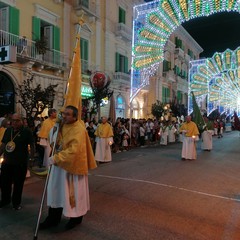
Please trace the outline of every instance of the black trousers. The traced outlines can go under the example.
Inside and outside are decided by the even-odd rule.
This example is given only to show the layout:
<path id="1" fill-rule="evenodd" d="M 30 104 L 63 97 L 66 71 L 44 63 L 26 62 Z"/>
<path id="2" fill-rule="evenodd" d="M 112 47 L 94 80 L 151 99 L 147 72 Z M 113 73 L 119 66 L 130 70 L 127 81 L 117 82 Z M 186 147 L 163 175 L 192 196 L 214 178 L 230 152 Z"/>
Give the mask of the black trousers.
<path id="1" fill-rule="evenodd" d="M 16 206 L 21 204 L 22 194 L 24 183 L 26 177 L 27 169 L 27 165 L 18 165 L 2 164 L 1 169 L 1 199 L 3 203 L 8 203 L 12 202 L 13 206 Z"/>

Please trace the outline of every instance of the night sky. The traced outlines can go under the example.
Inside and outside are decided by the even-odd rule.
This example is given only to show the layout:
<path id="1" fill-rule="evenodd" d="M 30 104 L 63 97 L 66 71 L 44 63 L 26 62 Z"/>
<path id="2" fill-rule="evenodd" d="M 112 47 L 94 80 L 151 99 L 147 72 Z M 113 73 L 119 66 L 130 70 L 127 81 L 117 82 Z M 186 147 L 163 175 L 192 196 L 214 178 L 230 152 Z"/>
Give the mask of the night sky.
<path id="1" fill-rule="evenodd" d="M 223 13 L 219 13 L 206 17 L 202 17 L 194 19 L 184 23 L 182 25 L 188 32 L 204 50 L 199 57 L 212 57 L 215 52 L 224 52 L 228 48 L 234 51 L 240 44 L 240 14 L 235 12 L 225 12 Z"/>

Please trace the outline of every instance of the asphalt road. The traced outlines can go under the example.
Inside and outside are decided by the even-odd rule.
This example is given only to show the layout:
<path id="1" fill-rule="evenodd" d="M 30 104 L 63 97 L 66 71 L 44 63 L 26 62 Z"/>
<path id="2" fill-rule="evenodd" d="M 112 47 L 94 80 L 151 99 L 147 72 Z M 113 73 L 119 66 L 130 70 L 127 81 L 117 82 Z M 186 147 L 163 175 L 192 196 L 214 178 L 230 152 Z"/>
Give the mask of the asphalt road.
<path id="1" fill-rule="evenodd" d="M 214 148 L 210 153 L 200 150 L 200 141 L 197 146 L 198 156 L 197 161 L 181 161 L 181 144 L 177 143 L 166 146 L 155 145 L 144 148 L 136 148 L 129 151 L 113 154 L 113 162 L 101 165 L 96 169 L 90 172 L 89 178 L 91 209 L 84 218 L 81 226 L 69 231 L 63 231 L 68 218 L 63 217 L 61 224 L 57 228 L 38 232 L 38 240 L 67 240 L 71 239 L 82 240 L 240 240 L 240 183 L 239 179 L 240 169 L 240 137 L 239 132 L 227 132 L 222 139 L 214 138 Z M 23 195 L 23 210 L 15 211 L 10 208 L 0 209 L 0 240 L 27 240 L 33 238 L 44 181 L 32 175 L 26 182 Z M 47 215 L 47 207 L 44 205 L 43 218 Z"/>

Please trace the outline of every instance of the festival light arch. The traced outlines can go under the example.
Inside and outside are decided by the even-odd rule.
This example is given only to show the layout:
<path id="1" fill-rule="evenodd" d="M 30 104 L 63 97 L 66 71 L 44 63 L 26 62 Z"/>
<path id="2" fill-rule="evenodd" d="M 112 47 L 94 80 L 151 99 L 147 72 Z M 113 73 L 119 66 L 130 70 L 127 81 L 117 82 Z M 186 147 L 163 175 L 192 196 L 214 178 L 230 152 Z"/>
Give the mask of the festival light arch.
<path id="1" fill-rule="evenodd" d="M 133 26 L 132 53 L 131 80 L 130 104 L 134 98 L 143 87 L 149 84 L 149 79 L 156 71 L 159 65 L 164 59 L 164 47 L 169 37 L 181 24 L 194 18 L 206 16 L 221 12 L 240 12 L 240 0 L 156 0 L 151 2 L 136 6 L 133 9 L 133 17 L 134 15 Z"/>
<path id="2" fill-rule="evenodd" d="M 240 46 L 237 49 L 233 51 L 229 49 L 222 53 L 215 53 L 212 58 L 201 59 L 190 62 L 189 79 L 189 85 L 188 104 L 189 108 L 188 111 L 190 114 L 193 110 L 192 99 L 190 92 L 193 92 L 199 105 L 207 103 L 207 107 L 206 111 L 208 116 L 214 110 L 218 109 L 221 114 L 226 112 L 226 115 L 231 115 L 235 110 L 239 115 L 240 111 Z"/>

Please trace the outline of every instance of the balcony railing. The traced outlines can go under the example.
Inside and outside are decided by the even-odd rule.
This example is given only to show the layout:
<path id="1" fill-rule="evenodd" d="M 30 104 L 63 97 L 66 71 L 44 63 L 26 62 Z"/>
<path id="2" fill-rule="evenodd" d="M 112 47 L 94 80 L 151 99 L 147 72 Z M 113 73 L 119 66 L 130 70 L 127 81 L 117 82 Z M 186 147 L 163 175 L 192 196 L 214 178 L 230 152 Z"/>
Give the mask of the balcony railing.
<path id="1" fill-rule="evenodd" d="M 187 54 L 185 54 L 185 60 L 188 64 L 191 59 L 191 57 Z"/>
<path id="2" fill-rule="evenodd" d="M 85 13 L 85 14 L 89 15 L 91 17 L 97 17 L 96 9 L 96 5 L 94 1 L 75 0 L 74 7 L 77 12 L 77 15 L 81 15 L 83 10 Z"/>
<path id="3" fill-rule="evenodd" d="M 89 75 L 91 75 L 92 72 L 89 68 L 89 62 L 86 60 L 81 59 L 81 68 L 82 74 Z"/>
<path id="4" fill-rule="evenodd" d="M 59 68 L 67 68 L 69 64 L 69 63 L 65 56 L 62 52 L 55 50 L 51 49 L 47 49 L 45 54 L 41 55 L 41 53 L 40 55 L 36 46 L 36 42 L 10 33 L 2 30 L 0 30 L 0 46 L 6 46 L 10 45 L 12 46 L 16 46 L 17 52 L 17 57 L 20 59 L 24 59 L 39 62 L 43 65 L 47 65 L 48 67 Z"/>
<path id="5" fill-rule="evenodd" d="M 180 59 L 184 59 L 184 52 L 181 48 L 177 48 L 176 50 L 175 48 L 175 56 L 179 58 Z"/>
<path id="6" fill-rule="evenodd" d="M 116 30 L 116 34 L 118 37 L 122 37 L 129 41 L 133 40 L 132 39 L 132 30 L 124 24 L 122 23 L 117 23 Z"/>
<path id="7" fill-rule="evenodd" d="M 166 72 L 163 72 L 163 77 L 165 77 L 166 81 L 171 82 L 176 82 L 176 75 L 175 75 L 173 70 L 170 70 Z"/>
<path id="8" fill-rule="evenodd" d="M 120 82 L 130 84 L 130 78 L 131 80 L 130 74 L 128 74 L 121 72 L 115 72 L 113 75 L 114 80 Z"/>

